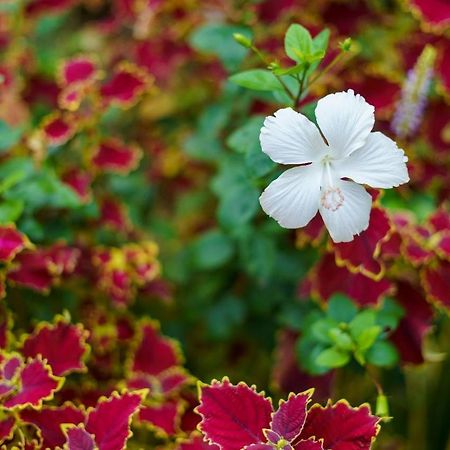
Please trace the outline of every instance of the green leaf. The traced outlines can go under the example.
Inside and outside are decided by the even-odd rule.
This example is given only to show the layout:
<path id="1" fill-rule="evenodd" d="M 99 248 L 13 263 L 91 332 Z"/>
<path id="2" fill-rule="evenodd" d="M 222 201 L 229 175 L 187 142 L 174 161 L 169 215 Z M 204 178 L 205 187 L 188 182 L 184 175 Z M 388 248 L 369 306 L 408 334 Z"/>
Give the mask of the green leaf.
<path id="1" fill-rule="evenodd" d="M 2 120 L 0 120 L 0 151 L 6 151 L 8 150 L 19 142 L 21 138 L 24 131 L 22 127 L 12 127 Z"/>
<path id="2" fill-rule="evenodd" d="M 52 169 L 46 168 L 42 168 L 40 172 L 34 174 L 23 182 L 19 183 L 3 194 L 6 199 L 24 200 L 27 211 L 33 211 L 37 209 L 46 207 L 61 208 L 74 208 L 80 205 L 80 200 L 73 190 L 60 181 Z"/>
<path id="3" fill-rule="evenodd" d="M 373 345 L 366 353 L 366 358 L 368 362 L 374 365 L 382 367 L 391 367 L 395 365 L 398 361 L 399 357 L 398 353 L 396 349 L 390 342 L 384 341 L 376 341 Z"/>
<path id="4" fill-rule="evenodd" d="M 230 81 L 242 87 L 255 90 L 262 91 L 283 91 L 284 89 L 280 82 L 272 72 L 268 70 L 264 69 L 252 69 L 246 71 L 240 72 L 229 77 Z"/>
<path id="5" fill-rule="evenodd" d="M 330 336 L 330 330 L 337 327 L 337 323 L 333 319 L 329 318 L 324 318 L 317 321 L 311 325 L 310 329 L 310 333 L 317 341 L 325 344 L 329 344 L 333 343 L 333 342 Z"/>
<path id="6" fill-rule="evenodd" d="M 302 367 L 308 372 L 313 375 L 320 375 L 325 373 L 329 371 L 329 367 L 317 364 L 316 360 L 319 355 L 324 351 L 324 346 L 306 337 L 302 337 L 297 340 L 295 347 L 296 356 L 299 364 Z"/>
<path id="7" fill-rule="evenodd" d="M 21 182 L 33 174 L 34 170 L 33 162 L 28 158 L 14 158 L 5 162 L 0 165 L 0 193 L 3 193 L 17 184 Z"/>
<path id="8" fill-rule="evenodd" d="M 194 32 L 190 37 L 190 43 L 192 47 L 199 51 L 217 55 L 227 70 L 231 72 L 237 70 L 248 51 L 248 49 L 242 46 L 234 39 L 233 35 L 237 33 L 250 40 L 252 39 L 252 34 L 249 28 L 240 26 L 218 23 L 220 24 L 208 24 L 201 27 Z"/>
<path id="9" fill-rule="evenodd" d="M 322 366 L 332 368 L 336 368 L 344 366 L 349 362 L 350 358 L 350 354 L 346 352 L 340 350 L 336 348 L 329 348 L 324 350 L 318 355 L 316 359 L 316 363 Z"/>
<path id="10" fill-rule="evenodd" d="M 234 131 L 227 139 L 227 145 L 232 149 L 238 153 L 246 153 L 248 150 L 262 152 L 259 141 L 259 134 L 264 122 L 264 116 L 253 116 L 244 125 Z"/>
<path id="11" fill-rule="evenodd" d="M 376 319 L 376 323 L 383 328 L 387 328 L 393 330 L 397 328 L 399 322 L 405 313 L 404 309 L 394 300 L 390 298 L 385 298 L 382 306 L 381 310 L 377 312 Z"/>
<path id="12" fill-rule="evenodd" d="M 187 139 L 184 145 L 184 151 L 191 156 L 203 160 L 214 160 L 218 159 L 220 154 L 223 150 L 221 139 L 218 139 L 218 135 L 227 123 L 231 110 L 232 103 L 223 101 L 211 104 L 201 114 L 198 121 L 195 133 Z"/>
<path id="13" fill-rule="evenodd" d="M 338 328 L 333 328 L 329 330 L 329 335 L 331 340 L 334 344 L 337 349 L 345 351 L 350 351 L 354 349 L 354 343 L 349 334 L 342 330 Z"/>
<path id="14" fill-rule="evenodd" d="M 363 331 L 372 326 L 375 325 L 376 317 L 375 312 L 371 309 L 366 309 L 365 311 L 359 312 L 349 324 L 349 329 L 352 336 L 356 339 Z"/>
<path id="15" fill-rule="evenodd" d="M 285 51 L 288 56 L 293 60 L 299 63 L 305 62 L 308 56 L 310 55 L 313 48 L 313 41 L 310 34 L 308 30 L 302 26 L 298 24 L 292 24 L 287 31 L 285 37 Z"/>
<path id="16" fill-rule="evenodd" d="M 255 215 L 259 209 L 259 191 L 254 187 L 248 183 L 244 182 L 230 187 L 224 192 L 218 209 L 218 217 L 221 224 L 225 227 L 231 228 L 242 226 L 251 220 Z"/>
<path id="17" fill-rule="evenodd" d="M 276 255 L 277 248 L 273 239 L 259 232 L 250 229 L 250 232 L 241 237 L 241 251 L 244 267 L 247 273 L 256 279 L 261 280 L 267 280 L 272 274 L 275 267 Z"/>
<path id="18" fill-rule="evenodd" d="M 381 332 L 382 331 L 381 326 L 375 325 L 376 319 L 375 311 L 368 309 L 357 314 L 355 318 L 349 323 L 349 330 L 352 337 L 356 344 L 356 349 L 362 356 L 367 349 L 371 347 Z"/>
<path id="19" fill-rule="evenodd" d="M 372 346 L 381 332 L 381 327 L 375 325 L 365 329 L 358 334 L 356 338 L 356 342 L 357 348 L 360 352 L 364 352 Z"/>
<path id="20" fill-rule="evenodd" d="M 280 76 L 285 75 L 293 75 L 301 73 L 305 68 L 305 67 L 304 63 L 301 63 L 294 66 L 286 68 L 277 68 L 273 70 L 273 73 Z"/>
<path id="21" fill-rule="evenodd" d="M 312 41 L 312 45 L 315 51 L 320 51 L 324 54 L 326 53 L 328 46 L 330 34 L 330 30 L 326 28 L 323 30 L 314 37 Z"/>
<path id="22" fill-rule="evenodd" d="M 247 121 L 244 125 L 233 132 L 229 137 L 227 141 L 228 146 L 238 153 L 243 153 L 246 167 L 250 175 L 258 178 L 265 175 L 273 169 L 276 165 L 261 149 L 259 138 L 261 128 L 262 128 L 264 120 L 264 116 L 254 116 Z"/>
<path id="23" fill-rule="evenodd" d="M 351 321 L 356 315 L 358 311 L 357 307 L 354 304 L 348 297 L 343 294 L 339 293 L 334 293 L 328 302 L 328 306 L 327 311 L 328 316 L 338 322 L 343 322 L 347 323 Z"/>
<path id="24" fill-rule="evenodd" d="M 4 224 L 11 222 L 16 222 L 21 215 L 23 211 L 24 207 L 24 201 L 20 199 L 9 199 L 1 202 L 0 205 L 0 223 Z"/>
<path id="25" fill-rule="evenodd" d="M 234 250 L 233 242 L 229 237 L 219 230 L 212 230 L 202 235 L 200 239 L 196 241 L 193 251 L 193 256 L 195 267 L 202 269 L 213 269 L 221 266 L 230 260 L 233 254 Z"/>
<path id="26" fill-rule="evenodd" d="M 230 295 L 223 298 L 216 303 L 208 310 L 206 323 L 210 334 L 214 339 L 225 339 L 229 338 L 234 329 L 242 323 L 245 317 L 246 312 L 244 307 L 245 303 L 240 299 Z"/>

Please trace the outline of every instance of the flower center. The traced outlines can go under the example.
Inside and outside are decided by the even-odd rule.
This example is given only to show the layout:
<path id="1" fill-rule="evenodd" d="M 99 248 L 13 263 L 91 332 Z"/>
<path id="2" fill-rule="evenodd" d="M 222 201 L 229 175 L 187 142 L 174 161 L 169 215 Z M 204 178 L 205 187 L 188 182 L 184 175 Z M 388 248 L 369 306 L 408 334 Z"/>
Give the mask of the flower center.
<path id="1" fill-rule="evenodd" d="M 327 187 L 323 192 L 321 198 L 321 203 L 323 207 L 332 211 L 336 211 L 342 206 L 344 201 L 344 197 L 341 189 L 333 187 Z"/>

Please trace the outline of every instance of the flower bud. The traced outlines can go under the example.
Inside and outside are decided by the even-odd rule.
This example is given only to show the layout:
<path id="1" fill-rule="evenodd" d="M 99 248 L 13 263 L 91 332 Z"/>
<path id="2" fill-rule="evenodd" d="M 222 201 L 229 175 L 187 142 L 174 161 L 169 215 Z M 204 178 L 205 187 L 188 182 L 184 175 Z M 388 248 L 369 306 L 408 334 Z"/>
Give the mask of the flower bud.
<path id="1" fill-rule="evenodd" d="M 243 46 L 243 47 L 250 48 L 252 47 L 252 41 L 241 33 L 234 33 L 233 36 L 236 42 Z"/>

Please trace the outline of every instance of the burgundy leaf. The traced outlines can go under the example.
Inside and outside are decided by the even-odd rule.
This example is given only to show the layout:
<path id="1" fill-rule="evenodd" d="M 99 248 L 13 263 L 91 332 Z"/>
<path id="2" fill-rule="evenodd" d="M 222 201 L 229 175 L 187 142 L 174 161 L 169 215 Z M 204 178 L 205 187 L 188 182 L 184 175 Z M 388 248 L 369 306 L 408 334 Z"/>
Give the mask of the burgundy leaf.
<path id="1" fill-rule="evenodd" d="M 39 410 L 26 409 L 20 412 L 20 419 L 24 422 L 33 424 L 39 429 L 42 437 L 42 444 L 43 448 L 52 448 L 64 446 L 65 437 L 61 428 L 61 424 L 79 424 L 84 422 L 84 413 L 79 409 L 73 405 L 68 403 L 58 407 L 44 407 Z"/>
<path id="2" fill-rule="evenodd" d="M 5 400 L 4 405 L 7 408 L 29 405 L 36 407 L 40 406 L 43 400 L 50 399 L 53 395 L 62 385 L 63 379 L 58 377 L 53 376 L 50 367 L 43 362 L 40 358 L 36 358 L 27 362 L 25 366 L 21 371 L 19 376 L 20 380 L 20 389 L 12 396 Z"/>
<path id="3" fill-rule="evenodd" d="M 244 446 L 265 441 L 263 430 L 269 426 L 273 409 L 270 399 L 265 398 L 262 393 L 257 393 L 255 389 L 250 387 L 243 383 L 232 385 L 226 377 L 221 382 L 213 381 L 211 385 L 201 386 L 200 404 L 196 411 L 203 417 L 199 426 L 210 442 L 220 445 L 223 450 L 239 450 Z"/>
<path id="4" fill-rule="evenodd" d="M 329 404 L 325 407 L 319 405 L 315 405 L 309 410 L 304 428 L 301 435 L 304 439 L 314 437 L 317 439 L 323 439 L 323 447 L 329 450 L 369 450 L 372 442 L 376 436 L 379 430 L 378 417 L 371 415 L 370 408 L 364 405 L 357 408 L 350 407 L 346 401 L 340 401 L 333 405 Z"/>
<path id="5" fill-rule="evenodd" d="M 62 318 L 58 318 L 56 324 L 44 324 L 40 326 L 29 336 L 25 340 L 23 346 L 23 355 L 31 357 L 40 355 L 47 360 L 51 367 L 54 374 L 60 376 L 75 371 L 82 371 L 85 367 L 83 359 L 88 350 L 85 340 L 87 334 L 81 325 L 75 325 L 68 323 Z"/>
<path id="6" fill-rule="evenodd" d="M 66 446 L 67 450 L 94 450 L 97 448 L 94 441 L 93 437 L 85 430 L 83 426 L 70 426 L 65 428 L 67 438 Z"/>
<path id="7" fill-rule="evenodd" d="M 137 411 L 145 394 L 145 391 L 135 391 L 133 392 L 127 392 L 121 395 L 114 393 L 108 398 L 104 398 L 100 400 L 95 408 L 88 413 L 86 424 L 86 431 L 95 436 L 95 442 L 100 450 L 120 450 L 125 448 L 127 439 L 130 435 L 130 425 L 132 417 Z"/>
<path id="8" fill-rule="evenodd" d="M 299 435 L 305 423 L 307 411 L 307 406 L 311 398 L 313 391 L 312 390 L 297 394 L 290 394 L 287 401 L 281 401 L 278 409 L 273 416 L 271 425 L 271 429 L 287 441 L 291 442 Z"/>

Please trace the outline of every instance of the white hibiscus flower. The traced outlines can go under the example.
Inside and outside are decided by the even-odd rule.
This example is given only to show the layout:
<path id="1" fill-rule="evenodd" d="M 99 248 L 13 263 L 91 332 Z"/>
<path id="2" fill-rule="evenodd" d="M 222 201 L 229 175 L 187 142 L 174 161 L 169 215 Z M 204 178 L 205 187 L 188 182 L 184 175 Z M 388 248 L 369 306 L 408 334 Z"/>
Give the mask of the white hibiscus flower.
<path id="1" fill-rule="evenodd" d="M 290 108 L 280 109 L 272 116 L 266 118 L 260 136 L 262 150 L 274 161 L 281 164 L 301 165 L 287 170 L 267 187 L 260 197 L 262 209 L 283 227 L 296 229 L 305 226 L 319 211 L 334 242 L 349 242 L 355 236 L 368 228 L 372 199 L 361 184 L 366 184 L 375 188 L 391 188 L 410 181 L 406 164 L 407 158 L 402 150 L 398 148 L 395 142 L 380 132 L 371 132 L 374 125 L 374 107 L 368 104 L 363 97 L 350 90 L 329 95 L 319 100 L 315 112 L 320 129 L 303 115 Z"/>

